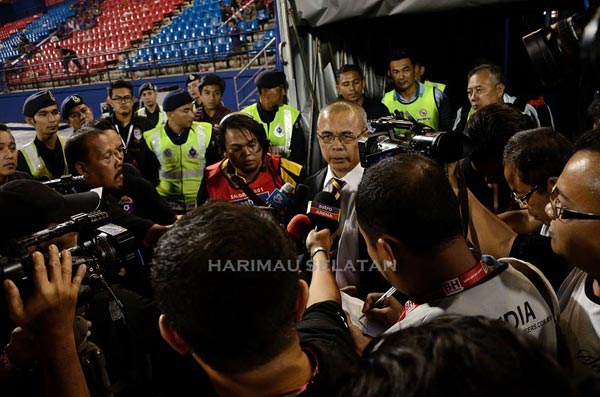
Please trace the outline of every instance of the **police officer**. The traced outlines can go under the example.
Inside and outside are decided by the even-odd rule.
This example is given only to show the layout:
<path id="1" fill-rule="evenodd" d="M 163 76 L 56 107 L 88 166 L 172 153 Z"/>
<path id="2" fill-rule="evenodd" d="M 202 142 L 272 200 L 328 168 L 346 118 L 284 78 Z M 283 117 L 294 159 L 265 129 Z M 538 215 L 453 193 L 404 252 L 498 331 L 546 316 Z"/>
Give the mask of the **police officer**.
<path id="1" fill-rule="evenodd" d="M 286 75 L 281 71 L 272 69 L 261 72 L 254 81 L 259 93 L 259 99 L 257 103 L 247 107 L 241 110 L 248 113 L 263 124 L 268 138 L 271 143 L 271 152 L 285 157 L 294 162 L 302 165 L 306 164 L 306 139 L 300 123 L 300 111 L 286 104 L 285 105 L 287 88 Z"/>
<path id="2" fill-rule="evenodd" d="M 155 127 L 159 125 L 165 125 L 167 116 L 162 107 L 157 102 L 157 93 L 156 86 L 150 82 L 146 82 L 139 87 L 138 92 L 138 96 L 144 105 L 137 111 L 137 115 L 145 117 L 149 119 L 153 123 Z"/>
<path id="3" fill-rule="evenodd" d="M 69 172 L 63 149 L 64 143 L 58 135 L 60 116 L 57 103 L 54 96 L 50 91 L 44 90 L 27 97 L 23 107 L 23 114 L 26 122 L 35 128 L 35 138 L 20 149 L 20 155 L 18 161 L 17 170 L 28 173 L 37 179 L 56 179 Z"/>
<path id="4" fill-rule="evenodd" d="M 125 162 L 130 163 L 140 170 L 142 176 L 155 185 L 158 183 L 158 170 L 160 165 L 154 154 L 147 146 L 144 141 L 143 136 L 144 132 L 154 128 L 154 124 L 147 118 L 134 113 L 133 108 L 135 98 L 133 96 L 133 89 L 130 83 L 124 80 L 118 80 L 110 84 L 109 90 L 110 104 L 114 110 L 113 114 L 108 117 L 115 129 L 120 135 L 127 150 L 125 158 Z"/>
<path id="5" fill-rule="evenodd" d="M 81 96 L 74 94 L 65 98 L 61 104 L 61 113 L 63 120 L 72 127 L 74 132 L 80 129 L 83 124 L 94 120 L 94 115 L 92 110 L 86 102 Z"/>
<path id="6" fill-rule="evenodd" d="M 163 108 L 167 112 L 168 120 L 164 126 L 159 126 L 144 133 L 144 138 L 149 148 L 154 152 L 160 163 L 159 182 L 157 189 L 160 195 L 167 200 L 177 213 L 183 213 L 195 207 L 197 194 L 203 175 L 206 164 L 217 161 L 217 154 L 209 150 L 215 146 L 210 145 L 212 133 L 212 125 L 204 122 L 193 122 L 194 114 L 192 110 L 193 99 L 187 92 L 180 89 L 169 93 L 163 101 Z"/>
<path id="7" fill-rule="evenodd" d="M 192 74 L 187 77 L 186 82 L 187 91 L 194 101 L 192 107 L 194 114 L 200 106 L 201 102 L 199 90 L 199 86 L 202 76 L 199 74 Z"/>

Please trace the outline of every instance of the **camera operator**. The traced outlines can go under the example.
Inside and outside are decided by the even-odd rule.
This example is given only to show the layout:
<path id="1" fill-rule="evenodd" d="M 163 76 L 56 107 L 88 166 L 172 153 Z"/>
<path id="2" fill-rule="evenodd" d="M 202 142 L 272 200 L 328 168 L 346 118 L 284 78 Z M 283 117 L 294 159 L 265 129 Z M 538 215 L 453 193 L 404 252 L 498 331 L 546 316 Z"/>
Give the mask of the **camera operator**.
<path id="1" fill-rule="evenodd" d="M 77 354 L 93 346 L 87 339 L 87 321 L 75 316 L 75 303 L 81 280 L 85 271 L 84 266 L 78 269 L 75 278 L 71 281 L 71 254 L 63 250 L 62 263 L 58 262 L 58 248 L 66 249 L 76 245 L 76 233 L 68 233 L 36 247 L 27 247 L 38 251 L 49 250 L 49 268 L 46 275 L 43 256 L 38 252 L 32 254 L 33 269 L 31 277 L 33 286 L 18 284 L 8 279 L 4 280 L 10 317 L 19 327 L 13 330 L 10 343 L 6 347 L 0 359 L 0 376 L 4 392 L 22 393 L 25 389 L 30 392 L 40 384 L 32 381 L 24 367 L 30 368 L 38 359 L 44 368 L 45 385 L 48 395 L 89 395 L 87 391 L 83 394 L 83 389 L 74 394 L 63 388 L 82 387 L 79 377 L 80 369 Z M 22 179 L 9 182 L 0 187 L 0 207 L 4 209 L 3 218 L 3 227 L 0 231 L 1 253 L 6 253 L 9 239 L 26 236 L 59 222 L 65 221 L 72 215 L 95 210 L 99 203 L 99 196 L 93 192 L 63 196 L 49 187 L 30 179 Z M 11 328 L 3 328 L 1 333 L 2 343 L 7 342 Z M 62 277 L 56 278 L 56 271 L 62 268 Z M 12 325 L 2 320 L 3 327 Z M 3 266 L 2 272 L 3 278 L 6 274 Z"/>

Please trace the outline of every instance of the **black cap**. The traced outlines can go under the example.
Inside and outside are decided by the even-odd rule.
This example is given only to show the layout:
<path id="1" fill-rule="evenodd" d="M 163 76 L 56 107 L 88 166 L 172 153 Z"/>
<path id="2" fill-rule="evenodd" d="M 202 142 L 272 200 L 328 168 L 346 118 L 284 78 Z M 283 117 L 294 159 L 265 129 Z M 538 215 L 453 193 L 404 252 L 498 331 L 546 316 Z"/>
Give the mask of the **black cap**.
<path id="1" fill-rule="evenodd" d="M 83 98 L 80 96 L 75 94 L 69 96 L 62 101 L 61 106 L 61 114 L 63 119 L 68 119 L 69 113 L 73 108 L 79 105 L 83 104 L 87 104 Z"/>
<path id="2" fill-rule="evenodd" d="M 146 82 L 139 87 L 138 92 L 138 96 L 141 97 L 142 93 L 145 91 L 149 90 L 156 91 L 156 86 L 150 82 Z"/>
<path id="3" fill-rule="evenodd" d="M 64 195 L 38 181 L 30 179 L 17 179 L 0 186 L 0 208 L 5 209 L 2 218 L 2 226 L 0 234 L 3 238 L 16 238 L 25 236 L 45 228 L 51 223 L 56 223 L 68 220 L 71 216 L 81 213 L 86 213 L 96 210 L 100 203 L 100 196 L 94 191 Z"/>
<path id="4" fill-rule="evenodd" d="M 201 75 L 199 74 L 191 74 L 190 76 L 189 74 L 186 80 L 186 85 L 193 81 L 199 80 L 201 79 Z"/>
<path id="5" fill-rule="evenodd" d="M 184 105 L 194 102 L 194 100 L 187 91 L 181 90 L 183 89 L 178 89 L 167 94 L 163 101 L 163 110 L 166 112 L 172 111 Z"/>
<path id="6" fill-rule="evenodd" d="M 201 78 L 200 83 L 198 88 L 201 90 L 204 86 L 211 85 L 218 85 L 220 88 L 221 92 L 224 92 L 226 84 L 224 79 L 220 76 L 215 74 L 207 74 Z"/>
<path id="7" fill-rule="evenodd" d="M 257 88 L 266 88 L 268 89 L 277 87 L 286 84 L 286 78 L 285 73 L 281 71 L 276 69 L 272 69 L 261 72 L 255 79 L 254 82 Z"/>
<path id="8" fill-rule="evenodd" d="M 33 117 L 37 111 L 43 108 L 57 104 L 54 95 L 48 90 L 44 90 L 36 93 L 30 96 L 25 100 L 22 111 L 23 115 L 27 117 Z"/>

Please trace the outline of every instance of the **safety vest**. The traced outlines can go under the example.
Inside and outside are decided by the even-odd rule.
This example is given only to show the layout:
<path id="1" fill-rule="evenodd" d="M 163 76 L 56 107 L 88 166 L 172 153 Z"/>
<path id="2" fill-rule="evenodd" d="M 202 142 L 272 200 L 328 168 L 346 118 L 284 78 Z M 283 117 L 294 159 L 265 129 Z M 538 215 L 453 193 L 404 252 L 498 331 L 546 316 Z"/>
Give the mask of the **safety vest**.
<path id="1" fill-rule="evenodd" d="M 159 113 L 158 121 L 155 127 L 157 127 L 160 125 L 165 125 L 167 118 L 166 112 L 164 112 L 161 106 L 157 105 Z M 139 109 L 138 108 L 137 115 L 145 117 L 147 117 L 147 112 L 145 107 L 143 107 Z"/>
<path id="2" fill-rule="evenodd" d="M 431 86 L 437 88 L 441 91 L 444 92 L 447 84 L 426 80 L 422 82 L 423 84 Z"/>
<path id="3" fill-rule="evenodd" d="M 434 87 L 427 85 L 423 85 L 425 88 L 422 96 L 417 97 L 412 103 L 405 104 L 395 99 L 395 90 L 391 90 L 384 95 L 383 102 L 388 108 L 391 114 L 394 115 L 396 110 L 403 112 L 408 112 L 415 120 L 428 126 L 436 130 L 438 129 L 439 117 L 437 105 L 435 100 Z M 395 129 L 395 134 L 411 134 L 410 130 Z"/>
<path id="4" fill-rule="evenodd" d="M 261 120 L 257 108 L 257 104 L 254 104 L 242 109 L 242 112 L 248 113 L 254 117 L 254 119 L 262 123 L 267 133 L 267 137 L 270 141 L 271 145 L 271 152 L 285 157 L 289 157 L 293 128 L 293 126 L 299 116 L 300 112 L 296 109 L 288 105 L 283 105 L 279 107 L 274 119 L 271 123 L 267 124 Z"/>
<path id="5" fill-rule="evenodd" d="M 193 122 L 187 141 L 181 145 L 174 144 L 168 136 L 165 130 L 165 126 L 159 126 L 144 133 L 144 139 L 157 158 L 160 163 L 159 182 L 157 189 L 158 193 L 168 201 L 174 210 L 186 211 L 195 207 L 197 194 L 202 180 L 205 166 L 205 158 L 206 150 L 211 140 L 212 128 L 211 124 L 200 122 Z"/>
<path id="6" fill-rule="evenodd" d="M 267 165 L 264 171 L 261 169 L 254 180 L 248 184 L 249 188 L 260 198 L 266 202 L 267 198 L 276 188 L 280 188 L 285 182 L 289 182 L 295 187 L 297 183 L 297 179 L 301 172 L 303 166 L 274 154 L 267 153 L 263 160 Z M 210 200 L 221 199 L 235 203 L 249 203 L 250 201 L 245 192 L 232 181 L 228 170 L 229 160 L 225 159 L 220 162 L 207 167 L 205 183 Z"/>
<path id="7" fill-rule="evenodd" d="M 24 157 L 28 166 L 32 176 L 36 179 L 46 177 L 50 179 L 55 178 L 50 173 L 43 159 L 39 154 L 33 139 L 21 148 L 21 153 Z M 63 175 L 69 174 L 68 166 L 64 152 L 64 142 L 62 137 L 58 136 L 58 139 L 63 155 L 64 166 Z"/>

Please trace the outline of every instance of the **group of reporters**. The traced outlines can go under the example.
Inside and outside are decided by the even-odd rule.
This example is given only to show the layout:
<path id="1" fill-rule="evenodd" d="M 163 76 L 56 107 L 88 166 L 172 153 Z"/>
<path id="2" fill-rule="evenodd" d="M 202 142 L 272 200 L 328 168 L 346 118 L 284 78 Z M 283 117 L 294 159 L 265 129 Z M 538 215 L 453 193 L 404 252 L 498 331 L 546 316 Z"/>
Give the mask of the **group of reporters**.
<path id="1" fill-rule="evenodd" d="M 35 177 L 53 178 L 68 173 L 84 176 L 80 192 L 103 188 L 94 208 L 108 212 L 110 221 L 131 231 L 140 250 L 139 268 L 125 268 L 115 282 L 128 328 L 138 328 L 127 335 L 148 339 L 123 365 L 107 354 L 108 375 L 120 380 L 114 369 L 148 368 L 144 379 L 122 375 L 125 388 L 104 390 L 91 381 L 73 342 L 77 292 L 85 273 L 82 267 L 71 270 L 70 253 L 51 245 L 46 259 L 38 253 L 32 254 L 33 293 L 26 297 L 13 281 L 4 281 L 11 318 L 40 345 L 36 357 L 44 371 L 44 390 L 50 395 L 95 395 L 149 393 L 172 395 L 195 376 L 193 386 L 201 395 L 422 395 L 452 391 L 457 395 L 488 393 L 584 395 L 597 391 L 595 361 L 600 355 L 598 323 L 598 263 L 600 247 L 593 238 L 600 232 L 598 194 L 600 139 L 597 130 L 585 134 L 574 148 L 552 129 L 528 129 L 521 112 L 506 104 L 492 104 L 476 109 L 463 131 L 471 144 L 467 160 L 443 165 L 417 154 L 403 153 L 364 169 L 361 164 L 357 140 L 370 133 L 364 101 L 337 100 L 322 107 L 317 123 L 317 138 L 325 167 L 306 179 L 301 165 L 271 151 L 269 135 L 255 114 L 234 113 L 224 116 L 217 126 L 193 121 L 193 98 L 183 90 L 169 94 L 161 107 L 166 113 L 166 123 L 141 132 L 127 106 L 134 95 L 130 86 L 111 86 L 115 112 L 112 117 L 88 122 L 65 141 L 58 137 L 58 105 L 48 90 L 30 96 L 22 109 L 27 122 L 36 127 L 36 139 L 17 154 L 14 137 L 7 131 L 0 131 L 1 176 L 0 197 L 5 203 L 37 194 L 36 212 L 55 213 L 53 206 L 67 206 L 59 198 L 45 205 L 44 187 L 16 171 L 19 163 Z M 463 180 L 476 190 L 476 176 L 497 177 L 499 173 L 523 210 L 497 216 L 474 193 L 461 194 Z M 16 341 L 4 351 L 0 374 L 9 377 L 23 354 Z M 105 313 L 91 320 L 100 327 L 122 320 L 113 300 L 101 308 Z M 295 246 L 284 228 L 301 219 L 309 219 Z M 156 160 L 158 178 L 148 177 L 136 155 Z M 74 205 L 59 218 L 44 218 L 43 227 L 65 220 L 82 207 Z M 176 353 L 193 357 L 202 370 L 166 351 L 158 333 Z M 538 232 L 542 224 L 550 225 L 550 236 L 540 240 L 518 237 Z M 365 320 L 348 312 L 349 302 L 361 298 Z M 372 338 L 365 330 L 366 322 L 378 322 L 386 331 Z M 391 286 L 398 292 L 375 306 L 376 299 Z M 186 382 L 174 376 L 173 365 L 185 368 Z M 72 193 L 72 202 L 84 201 L 83 193 Z M 532 172 L 530 164 L 544 160 L 545 165 Z M 183 174 L 195 184 L 177 184 Z M 248 263 L 260 262 L 263 268 L 248 270 Z M 269 77 L 281 88 L 280 73 Z M 439 89 L 427 88 L 435 102 Z M 87 105 L 72 95 L 73 106 Z M 287 205 L 278 206 L 277 196 L 283 195 Z M 286 183 L 293 187 L 286 197 L 282 190 Z M 47 328 L 53 328 L 51 342 L 45 338 Z M 134 361 L 148 359 L 151 365 L 140 366 Z M 139 143 L 138 152 L 129 150 L 133 141 Z M 170 162 L 190 165 L 172 169 Z M 540 148 L 538 142 L 557 142 Z M 98 342 L 100 349 L 115 350 Z M 526 153 L 515 153 L 524 144 Z"/>

